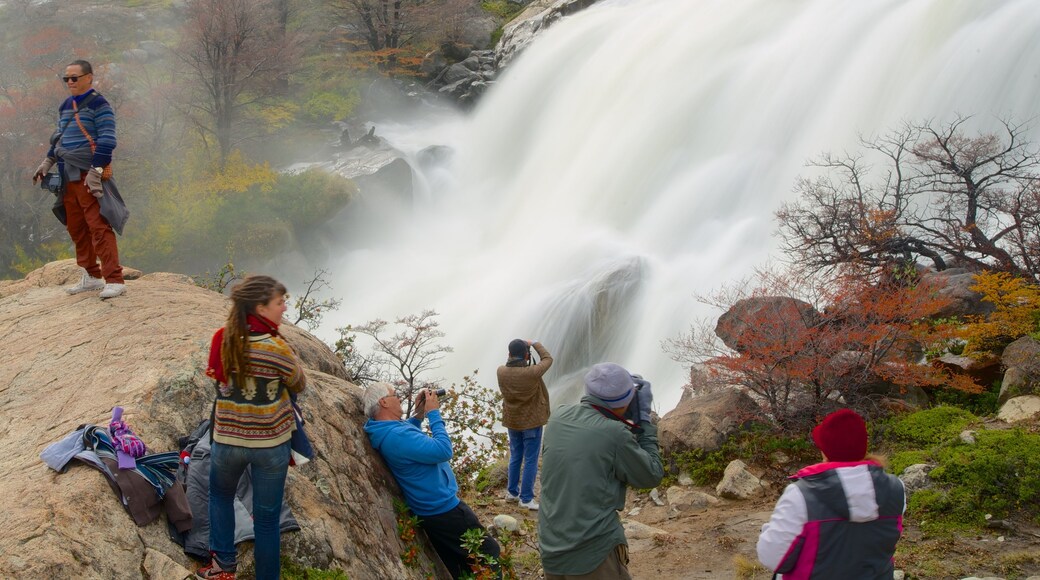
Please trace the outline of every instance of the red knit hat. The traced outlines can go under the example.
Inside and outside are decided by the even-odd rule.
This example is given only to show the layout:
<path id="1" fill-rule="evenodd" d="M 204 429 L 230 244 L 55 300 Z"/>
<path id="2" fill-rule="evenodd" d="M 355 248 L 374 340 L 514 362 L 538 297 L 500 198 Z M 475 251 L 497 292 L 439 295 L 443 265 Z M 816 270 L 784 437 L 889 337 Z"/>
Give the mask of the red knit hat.
<path id="1" fill-rule="evenodd" d="M 812 438 L 816 447 L 822 451 L 829 461 L 845 462 L 862 460 L 866 456 L 867 448 L 867 433 L 865 421 L 860 415 L 850 409 L 841 409 L 830 414 L 823 419 L 820 424 L 813 429 Z"/>

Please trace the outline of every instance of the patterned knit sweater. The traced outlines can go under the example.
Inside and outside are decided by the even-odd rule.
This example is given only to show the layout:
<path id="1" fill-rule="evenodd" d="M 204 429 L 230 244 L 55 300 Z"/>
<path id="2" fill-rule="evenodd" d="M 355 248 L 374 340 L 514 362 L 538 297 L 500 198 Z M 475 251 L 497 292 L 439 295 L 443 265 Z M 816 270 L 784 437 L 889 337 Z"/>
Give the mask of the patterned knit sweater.
<path id="1" fill-rule="evenodd" d="M 302 367 L 293 350 L 276 332 L 258 331 L 255 324 L 251 324 L 249 343 L 246 350 L 247 368 L 245 385 L 238 385 L 230 371 L 225 380 L 223 369 L 216 369 L 212 363 L 206 374 L 217 380 L 217 396 L 215 402 L 213 440 L 222 444 L 254 448 L 270 448 L 288 441 L 296 427 L 290 400 L 290 393 L 299 393 L 305 388 L 306 378 Z M 219 358 L 224 328 L 215 333 L 211 346 L 211 360 Z"/>
<path id="2" fill-rule="evenodd" d="M 114 111 L 106 99 L 92 88 L 82 95 L 67 98 L 59 108 L 59 116 L 56 133 L 61 132 L 56 143 L 50 147 L 47 157 L 56 158 L 55 149 L 57 144 L 67 151 L 91 146 L 74 119 L 73 100 L 79 105 L 89 99 L 91 94 L 98 94 L 85 107 L 79 107 L 79 117 L 83 127 L 95 142 L 96 148 L 93 155 L 91 167 L 103 167 L 111 164 L 113 151 L 116 147 L 116 123 Z"/>

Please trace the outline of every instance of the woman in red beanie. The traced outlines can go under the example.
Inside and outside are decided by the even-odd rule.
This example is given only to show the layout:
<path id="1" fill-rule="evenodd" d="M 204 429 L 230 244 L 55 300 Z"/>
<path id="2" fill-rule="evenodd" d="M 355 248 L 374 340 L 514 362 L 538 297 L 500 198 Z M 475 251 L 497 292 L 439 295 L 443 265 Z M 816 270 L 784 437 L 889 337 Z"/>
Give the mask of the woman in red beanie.
<path id="1" fill-rule="evenodd" d="M 867 433 L 864 419 L 852 410 L 842 409 L 827 416 L 812 432 L 813 441 L 823 454 L 823 462 L 806 467 L 790 478 L 794 480 L 783 492 L 768 523 L 764 524 L 757 544 L 758 560 L 787 580 L 816 578 L 891 579 L 894 573 L 893 554 L 902 530 L 902 516 L 906 507 L 904 486 L 898 478 L 885 472 L 879 459 L 867 455 Z"/>

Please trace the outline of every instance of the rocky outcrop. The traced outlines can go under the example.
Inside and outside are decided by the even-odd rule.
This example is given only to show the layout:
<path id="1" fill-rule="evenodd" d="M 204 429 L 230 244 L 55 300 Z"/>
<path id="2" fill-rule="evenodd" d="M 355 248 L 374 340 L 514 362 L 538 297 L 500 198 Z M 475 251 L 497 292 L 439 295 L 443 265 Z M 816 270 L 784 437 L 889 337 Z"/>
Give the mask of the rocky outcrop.
<path id="1" fill-rule="evenodd" d="M 1040 395 L 1040 341 L 1028 336 L 1024 336 L 1013 342 L 1004 349 L 1001 358 L 1001 364 L 1007 369 L 1004 373 L 999 396 L 999 402 L 1004 403 L 1012 398 L 1025 395 Z"/>
<path id="2" fill-rule="evenodd" d="M 122 406 L 131 425 L 153 451 L 177 450 L 177 440 L 209 415 L 213 384 L 203 374 L 210 337 L 226 316 L 228 299 L 174 275 L 151 274 L 127 282 L 128 295 L 103 302 L 90 293 L 70 297 L 57 285 L 73 281 L 80 274 L 70 263 L 55 263 L 29 274 L 26 279 L 2 286 L 0 325 L 7 337 L 0 349 L 4 363 L 0 369 L 0 451 L 0 499 L 5 507 L 0 517 L 0 578 L 34 578 L 180 578 L 195 566 L 170 539 L 162 518 L 144 527 L 135 526 L 99 472 L 77 464 L 61 475 L 49 469 L 38 459 L 42 449 L 84 423 L 105 424 L 114 406 Z M 290 470 L 286 497 L 303 530 L 283 535 L 283 555 L 306 566 L 342 568 L 352 578 L 423 578 L 422 573 L 402 565 L 392 502 L 396 494 L 392 478 L 364 436 L 358 389 L 335 374 L 333 354 L 304 332 L 285 326 L 285 334 L 308 367 L 309 387 L 300 399 L 317 456 L 313 462 Z"/>
<path id="3" fill-rule="evenodd" d="M 930 269 L 921 275 L 922 282 L 935 285 L 941 297 L 949 299 L 950 303 L 934 315 L 938 318 L 961 317 L 990 314 L 994 308 L 993 304 L 982 300 L 983 295 L 971 289 L 975 284 L 974 273 L 962 268 L 952 268 L 939 272 Z"/>
<path id="4" fill-rule="evenodd" d="M 444 67 L 429 84 L 430 88 L 464 106 L 472 106 L 480 96 L 485 93 L 496 78 L 495 57 L 494 51 L 489 50 L 471 51 L 464 60 Z M 425 58 L 437 61 L 438 55 L 432 53 Z"/>
<path id="5" fill-rule="evenodd" d="M 698 449 L 712 451 L 720 448 L 727 438 L 736 432 L 749 421 L 761 419 L 761 412 L 758 405 L 745 393 L 736 389 L 729 389 L 682 400 L 676 408 L 666 414 L 659 423 L 658 428 L 659 441 L 664 453 L 674 453 Z"/>
<path id="6" fill-rule="evenodd" d="M 804 334 L 804 329 L 813 326 L 818 318 L 818 313 L 812 305 L 798 299 L 781 296 L 767 296 L 741 299 L 719 318 L 714 331 L 727 347 L 742 353 L 755 346 L 757 342 L 754 335 L 769 337 L 770 341 L 782 341 L 784 336 L 788 334 L 795 336 Z"/>
<path id="7" fill-rule="evenodd" d="M 527 7 L 504 28 L 502 36 L 495 50 L 497 69 L 503 69 L 527 47 L 531 44 L 536 36 L 564 17 L 573 14 L 594 4 L 598 0 L 534 0 L 528 3 Z"/>

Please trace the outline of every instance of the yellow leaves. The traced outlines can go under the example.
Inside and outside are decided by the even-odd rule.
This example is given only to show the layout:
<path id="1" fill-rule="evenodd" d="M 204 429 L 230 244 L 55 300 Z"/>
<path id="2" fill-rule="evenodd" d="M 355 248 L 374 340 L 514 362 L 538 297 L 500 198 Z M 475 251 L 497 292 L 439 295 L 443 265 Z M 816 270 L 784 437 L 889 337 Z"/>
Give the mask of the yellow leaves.
<path id="1" fill-rule="evenodd" d="M 250 164 L 238 150 L 234 150 L 228 157 L 223 169 L 219 169 L 207 176 L 204 172 L 193 185 L 193 189 L 200 192 L 223 193 L 241 193 L 255 186 L 259 186 L 262 191 L 269 191 L 277 180 L 278 174 L 272 170 L 267 162 L 260 164 Z"/>
<path id="2" fill-rule="evenodd" d="M 995 309 L 991 314 L 977 317 L 965 328 L 968 344 L 965 350 L 966 354 L 987 352 L 999 349 L 1016 339 L 1036 330 L 1040 316 L 1040 288 L 1026 280 L 1004 272 L 983 272 L 975 276 L 976 283 L 971 289 L 983 295 L 983 300 L 994 305 Z"/>
<path id="3" fill-rule="evenodd" d="M 262 107 L 257 110 L 255 116 L 261 119 L 265 128 L 269 133 L 285 127 L 296 121 L 296 116 L 300 109 L 300 106 L 290 101 L 284 100 L 276 103 L 267 105 Z"/>

